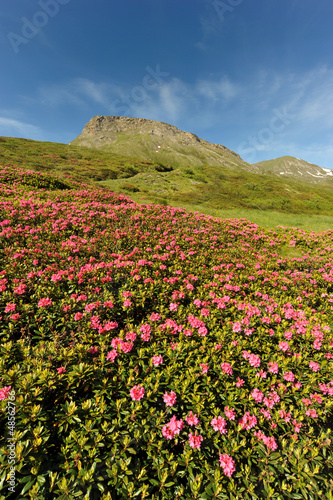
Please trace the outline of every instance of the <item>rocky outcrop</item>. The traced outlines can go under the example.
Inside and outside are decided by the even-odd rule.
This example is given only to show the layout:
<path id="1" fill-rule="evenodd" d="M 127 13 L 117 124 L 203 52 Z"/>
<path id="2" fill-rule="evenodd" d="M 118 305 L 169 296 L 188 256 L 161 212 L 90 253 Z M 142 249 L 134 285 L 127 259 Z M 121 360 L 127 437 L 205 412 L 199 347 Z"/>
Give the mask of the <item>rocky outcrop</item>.
<path id="1" fill-rule="evenodd" d="M 87 123 L 82 132 L 71 144 L 99 148 L 106 148 L 116 153 L 127 154 L 155 161 L 161 160 L 168 163 L 177 164 L 198 165 L 202 164 L 240 166 L 248 165 L 236 153 L 219 144 L 213 144 L 200 138 L 195 134 L 183 131 L 174 126 L 167 123 L 139 118 L 112 116 L 95 116 Z"/>

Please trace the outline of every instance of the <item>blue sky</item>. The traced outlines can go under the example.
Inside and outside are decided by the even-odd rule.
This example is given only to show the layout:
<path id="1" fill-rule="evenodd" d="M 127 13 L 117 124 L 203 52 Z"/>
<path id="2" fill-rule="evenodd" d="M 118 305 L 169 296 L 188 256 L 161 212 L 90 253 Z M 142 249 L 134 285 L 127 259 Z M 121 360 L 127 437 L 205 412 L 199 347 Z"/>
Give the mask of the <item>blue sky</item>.
<path id="1" fill-rule="evenodd" d="M 287 155 L 295 156 L 324 167 L 333 168 L 333 0 L 34 0 L 1 1 L 0 16 L 0 52 L 1 56 L 0 97 L 0 135 L 66 143 L 74 139 L 94 115 L 114 115 L 140 117 L 167 122 L 213 143 L 219 143 L 239 153 L 243 159 L 251 163 Z"/>

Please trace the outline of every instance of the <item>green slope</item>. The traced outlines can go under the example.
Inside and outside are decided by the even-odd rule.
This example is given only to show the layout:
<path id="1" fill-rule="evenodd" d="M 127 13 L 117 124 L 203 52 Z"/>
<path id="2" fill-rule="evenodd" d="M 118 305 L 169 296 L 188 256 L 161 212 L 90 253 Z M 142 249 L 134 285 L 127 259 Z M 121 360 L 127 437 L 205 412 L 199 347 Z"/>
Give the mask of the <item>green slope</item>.
<path id="1" fill-rule="evenodd" d="M 101 150 L 70 145 L 11 138 L 0 138 L 0 164 L 12 169 L 16 166 L 52 174 L 67 183 L 74 181 L 95 184 L 118 193 L 125 193 L 138 202 L 148 202 L 178 206 L 221 217 L 247 217 L 255 222 L 271 227 L 278 225 L 298 225 L 304 228 L 323 229 L 333 226 L 333 190 L 325 185 L 300 184 L 290 179 L 285 179 L 267 175 L 260 175 L 227 167 L 215 166 L 182 166 L 174 167 Z"/>
<path id="2" fill-rule="evenodd" d="M 257 172 L 271 174 L 279 177 L 290 178 L 306 183 L 326 183 L 333 187 L 333 170 L 320 167 L 319 166 L 291 156 L 284 156 L 275 159 L 259 162 L 250 166 Z"/>
<path id="3" fill-rule="evenodd" d="M 172 125 L 166 123 L 138 118 L 110 116 L 95 116 L 85 126 L 81 134 L 69 144 L 101 149 L 105 151 L 111 151 L 119 154 L 134 155 L 147 160 L 165 163 L 178 167 L 201 165 L 213 165 L 226 166 L 237 169 L 246 169 L 250 166 L 234 152 L 219 144 L 212 144 L 191 133 L 183 131 Z"/>

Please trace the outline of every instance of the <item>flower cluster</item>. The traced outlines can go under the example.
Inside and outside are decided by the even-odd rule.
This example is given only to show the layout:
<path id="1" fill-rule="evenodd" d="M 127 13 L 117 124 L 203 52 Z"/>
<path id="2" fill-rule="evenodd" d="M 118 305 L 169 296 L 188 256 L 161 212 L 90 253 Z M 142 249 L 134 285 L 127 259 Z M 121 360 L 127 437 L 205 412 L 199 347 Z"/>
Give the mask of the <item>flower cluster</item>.
<path id="1" fill-rule="evenodd" d="M 0 201 L 1 221 L 0 319 L 1 405 L 12 385 L 24 404 L 17 405 L 18 425 L 29 427 L 29 435 L 37 432 L 33 416 L 28 423 L 26 414 L 36 415 L 48 427 L 41 455 L 57 450 L 55 460 L 68 484 L 64 455 L 68 436 L 84 433 L 78 440 L 72 438 L 68 461 L 74 457 L 69 470 L 78 470 L 78 464 L 87 461 L 90 472 L 95 461 L 103 471 L 91 481 L 112 475 L 112 487 L 123 488 L 117 481 L 116 469 L 130 467 L 133 483 L 142 471 L 149 471 L 149 496 L 156 496 L 153 481 L 157 465 L 168 469 L 161 477 L 168 477 L 188 462 L 208 479 L 220 465 L 224 483 L 235 481 L 244 488 L 247 467 L 251 469 L 247 477 L 258 477 L 257 497 L 264 489 L 264 478 L 272 475 L 270 469 L 261 475 L 258 455 L 277 453 L 295 479 L 302 468 L 294 465 L 289 448 L 298 445 L 317 452 L 318 481 L 330 469 L 328 424 L 333 394 L 332 364 L 333 356 L 333 235 L 330 230 L 320 235 L 296 229 L 278 228 L 274 231 L 265 230 L 244 219 L 221 220 L 173 207 L 137 204 L 125 196 L 86 186 L 71 190 L 23 192 L 19 184 L 2 183 L 3 197 Z M 79 443 L 85 442 L 89 422 L 94 422 L 93 434 L 106 441 L 104 446 L 95 446 L 92 458 Z M 37 445 L 27 447 L 27 463 L 34 463 Z M 299 257 L 283 258 L 285 248 L 299 251 Z M 114 453 L 111 464 L 106 448 Z M 185 497 L 192 494 L 189 485 Z M 277 492 L 281 485 L 277 482 L 274 487 Z M 268 464 L 274 470 L 274 460 Z"/>

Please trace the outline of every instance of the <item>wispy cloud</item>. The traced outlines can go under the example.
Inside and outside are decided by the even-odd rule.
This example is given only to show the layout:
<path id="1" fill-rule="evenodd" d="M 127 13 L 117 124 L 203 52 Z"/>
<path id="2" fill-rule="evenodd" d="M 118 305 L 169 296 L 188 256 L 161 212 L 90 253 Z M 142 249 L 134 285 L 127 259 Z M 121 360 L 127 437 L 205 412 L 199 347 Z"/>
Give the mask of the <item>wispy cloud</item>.
<path id="1" fill-rule="evenodd" d="M 200 80 L 196 83 L 195 88 L 195 92 L 202 96 L 215 102 L 222 99 L 228 101 L 232 99 L 242 92 L 242 86 L 239 84 L 231 81 L 227 76 L 224 76 L 218 80 Z"/>
<path id="2" fill-rule="evenodd" d="M 7 136 L 11 136 L 11 135 L 23 137 L 31 137 L 40 138 L 42 135 L 42 130 L 37 126 L 17 120 L 4 117 L 0 117 L 0 135 Z"/>
<path id="3" fill-rule="evenodd" d="M 193 104 L 200 107 L 203 100 L 214 107 L 217 101 L 225 104 L 234 98 L 241 90 L 240 85 L 230 80 L 226 75 L 219 79 L 213 80 L 202 79 L 190 84 L 177 78 L 173 78 L 161 83 L 151 90 L 147 91 L 140 85 L 132 87 L 127 84 L 99 82 L 81 78 L 73 80 L 64 84 L 39 87 L 35 102 L 48 107 L 57 107 L 61 105 L 69 105 L 79 107 L 88 106 L 92 104 L 98 104 L 105 107 L 107 112 L 111 112 L 117 100 L 121 101 L 128 107 L 128 112 L 133 114 L 146 110 L 159 108 L 162 113 L 166 113 L 169 118 L 177 120 L 184 112 L 188 113 Z M 142 93 L 138 91 L 141 87 Z"/>
<path id="4" fill-rule="evenodd" d="M 316 144 L 328 151 L 333 127 L 333 70 L 326 66 L 321 66 L 307 72 L 278 74 L 264 70 L 259 70 L 239 80 L 232 79 L 228 74 L 188 82 L 173 76 L 160 78 L 158 82 L 151 79 L 143 79 L 133 86 L 120 82 L 97 81 L 85 78 L 77 78 L 60 85 L 41 86 L 33 100 L 35 106 L 41 105 L 43 109 L 65 107 L 67 112 L 70 107 L 79 108 L 89 114 L 105 114 L 140 117 L 172 123 L 183 129 L 196 133 L 205 139 L 224 144 L 237 151 L 238 145 L 248 141 L 252 136 L 259 137 L 260 140 L 256 147 L 257 152 L 269 155 L 285 154 L 281 148 L 289 151 L 296 146 Z M 287 111 L 289 119 L 285 127 L 280 126 L 275 117 L 276 110 Z M 16 130 L 34 131 L 33 127 L 20 121 L 12 120 L 12 127 L 16 126 Z M 229 140 L 225 143 L 225 133 Z"/>

